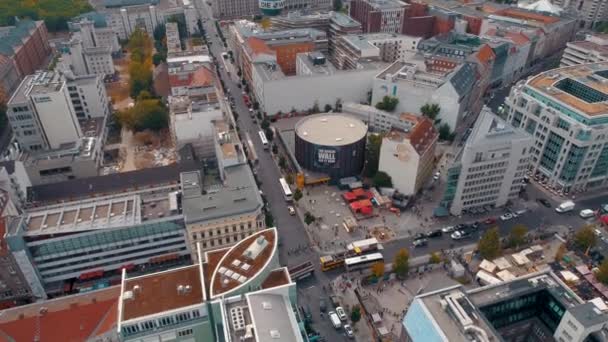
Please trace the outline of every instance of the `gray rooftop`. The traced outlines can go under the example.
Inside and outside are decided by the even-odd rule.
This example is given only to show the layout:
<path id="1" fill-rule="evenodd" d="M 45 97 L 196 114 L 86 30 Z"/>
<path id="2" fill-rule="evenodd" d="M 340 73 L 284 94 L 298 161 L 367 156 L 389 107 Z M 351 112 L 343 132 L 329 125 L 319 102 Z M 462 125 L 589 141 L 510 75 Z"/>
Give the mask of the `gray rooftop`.
<path id="1" fill-rule="evenodd" d="M 187 224 L 212 220 L 242 214 L 248 214 L 261 209 L 263 204 L 251 170 L 247 164 L 240 164 L 223 169 L 225 177 L 223 185 L 213 187 L 207 189 L 201 176 L 200 171 L 195 171 L 185 172 L 180 175 L 182 187 L 182 202 L 184 218 Z"/>
<path id="2" fill-rule="evenodd" d="M 341 26 L 346 27 L 360 27 L 361 25 L 360 23 L 349 16 L 340 12 L 332 12 L 331 21 Z"/>
<path id="3" fill-rule="evenodd" d="M 353 143 L 365 138 L 367 131 L 367 126 L 360 120 L 351 115 L 340 113 L 333 113 L 331 114 L 319 114 L 306 117 L 297 123 L 295 129 L 297 135 L 302 139 L 317 145 L 330 146 L 341 146 Z"/>
<path id="4" fill-rule="evenodd" d="M 586 328 L 594 326 L 608 322 L 608 314 L 599 310 L 593 302 L 588 302 L 571 308 L 567 310 Z"/>
<path id="5" fill-rule="evenodd" d="M 273 342 L 277 341 L 288 342 L 299 342 L 304 340 L 299 332 L 299 327 L 292 323 L 296 322 L 295 316 L 287 297 L 277 294 L 257 293 L 247 295 L 251 317 L 254 324 L 257 342 Z"/>
<path id="6" fill-rule="evenodd" d="M 468 139 L 467 140 L 466 146 L 487 146 L 489 143 L 493 145 L 497 143 L 502 142 L 510 144 L 512 141 L 519 140 L 525 140 L 530 139 L 526 133 L 519 129 L 515 128 L 496 115 L 488 108 L 484 107 L 478 118 Z"/>
<path id="7" fill-rule="evenodd" d="M 367 2 L 373 7 L 376 9 L 385 10 L 397 9 L 402 8 L 407 6 L 408 5 L 404 2 L 397 0 L 368 0 Z"/>

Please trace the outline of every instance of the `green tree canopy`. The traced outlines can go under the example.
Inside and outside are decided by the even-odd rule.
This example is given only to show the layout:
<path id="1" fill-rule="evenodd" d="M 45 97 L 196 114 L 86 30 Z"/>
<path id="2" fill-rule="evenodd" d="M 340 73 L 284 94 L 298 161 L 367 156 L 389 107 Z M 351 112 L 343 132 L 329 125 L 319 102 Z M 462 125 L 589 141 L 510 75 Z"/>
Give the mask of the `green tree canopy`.
<path id="1" fill-rule="evenodd" d="M 401 248 L 397 253 L 394 258 L 393 265 L 393 271 L 400 277 L 404 277 L 407 275 L 409 268 L 409 252 L 406 248 Z"/>
<path id="2" fill-rule="evenodd" d="M 316 217 L 309 212 L 307 211 L 304 216 L 304 222 L 308 225 L 309 225 L 314 222 L 315 222 L 316 218 Z"/>
<path id="3" fill-rule="evenodd" d="M 596 271 L 596 276 L 597 280 L 604 284 L 608 284 L 608 259 L 604 259 L 600 265 L 597 272 Z"/>
<path id="4" fill-rule="evenodd" d="M 373 182 L 375 186 L 380 187 L 387 187 L 389 188 L 393 186 L 391 177 L 385 172 L 381 171 L 378 171 L 373 177 Z"/>
<path id="5" fill-rule="evenodd" d="M 147 129 L 157 131 L 167 127 L 168 125 L 168 112 L 166 107 L 157 99 L 142 99 L 144 100 L 137 101 L 134 107 L 128 109 L 117 113 L 116 116 L 118 121 L 122 126 L 134 131 L 141 131 Z"/>
<path id="6" fill-rule="evenodd" d="M 436 103 L 427 103 L 420 108 L 421 113 L 426 117 L 433 121 L 437 120 L 437 118 L 441 110 L 440 106 Z"/>
<path id="7" fill-rule="evenodd" d="M 382 110 L 390 112 L 394 111 L 399 102 L 399 99 L 395 97 L 389 96 L 384 96 L 381 102 L 376 103 L 376 108 Z"/>
<path id="8" fill-rule="evenodd" d="M 481 256 L 486 259 L 492 260 L 501 255 L 502 249 L 501 250 L 500 237 L 499 232 L 497 227 L 494 227 L 483 234 L 478 244 L 478 250 Z"/>
<path id="9" fill-rule="evenodd" d="M 528 228 L 525 226 L 521 224 L 516 224 L 518 225 L 513 226 L 509 235 L 509 246 L 514 247 L 518 247 L 524 243 L 525 243 L 526 236 L 528 232 Z"/>
<path id="10" fill-rule="evenodd" d="M 83 13 L 93 10 L 87 0 L 0 0 L 0 26 L 15 25 L 15 18 L 30 18 L 34 20 L 44 20 L 47 28 L 50 32 L 63 31 L 68 30 L 67 21 Z"/>
<path id="11" fill-rule="evenodd" d="M 371 270 L 373 275 L 378 278 L 384 275 L 385 271 L 385 266 L 384 262 L 377 262 L 373 264 L 372 263 Z"/>
<path id="12" fill-rule="evenodd" d="M 293 197 L 294 201 L 299 202 L 299 201 L 303 196 L 302 191 L 300 189 L 296 189 L 293 194 Z"/>
<path id="13" fill-rule="evenodd" d="M 431 253 L 429 261 L 432 264 L 439 264 L 442 260 L 441 256 L 438 253 L 434 252 L 432 253 Z"/>
<path id="14" fill-rule="evenodd" d="M 370 134 L 368 137 L 366 158 L 365 175 L 368 177 L 373 177 L 378 170 L 379 163 L 380 151 L 383 136 L 378 134 Z"/>
<path id="15" fill-rule="evenodd" d="M 444 123 L 439 126 L 439 139 L 442 140 L 447 141 L 451 141 L 455 138 L 455 134 L 451 132 L 450 126 L 446 123 Z"/>
<path id="16" fill-rule="evenodd" d="M 359 305 L 355 305 L 352 310 L 351 313 L 351 320 L 353 323 L 353 324 L 358 322 L 360 320 L 361 316 L 361 312 L 360 307 Z"/>
<path id="17" fill-rule="evenodd" d="M 587 251 L 589 249 L 595 246 L 597 242 L 597 238 L 593 229 L 592 226 L 585 226 L 575 233 L 574 240 L 576 245 L 583 250 Z"/>

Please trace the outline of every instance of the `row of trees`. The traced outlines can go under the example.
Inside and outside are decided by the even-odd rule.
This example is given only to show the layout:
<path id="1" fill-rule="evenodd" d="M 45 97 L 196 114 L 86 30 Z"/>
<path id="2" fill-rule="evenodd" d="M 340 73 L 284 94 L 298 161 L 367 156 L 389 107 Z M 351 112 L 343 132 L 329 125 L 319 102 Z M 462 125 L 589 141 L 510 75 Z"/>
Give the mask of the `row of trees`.
<path id="1" fill-rule="evenodd" d="M 439 135 L 439 139 L 444 140 L 452 141 L 455 137 L 455 133 L 451 132 L 450 127 L 447 123 L 441 124 L 441 120 L 438 117 L 441 111 L 441 109 L 439 105 L 435 103 L 428 103 L 419 108 L 422 115 L 430 119 L 438 129 Z"/>
<path id="2" fill-rule="evenodd" d="M 30 18 L 34 20 L 44 20 L 47 28 L 50 32 L 63 31 L 68 30 L 67 22 L 74 16 L 93 10 L 87 0 L 2 0 L 0 3 L 0 26 L 14 25 L 17 18 Z"/>
<path id="3" fill-rule="evenodd" d="M 154 97 L 153 82 L 152 64 L 153 42 L 146 32 L 138 28 L 131 36 L 128 44 L 128 48 L 130 53 L 129 72 L 130 79 L 129 81 L 130 95 L 135 101 L 134 105 L 127 109 L 116 113 L 115 116 L 120 125 L 134 131 L 140 131 L 148 129 L 158 131 L 168 126 L 169 117 L 167 108 L 159 99 Z"/>

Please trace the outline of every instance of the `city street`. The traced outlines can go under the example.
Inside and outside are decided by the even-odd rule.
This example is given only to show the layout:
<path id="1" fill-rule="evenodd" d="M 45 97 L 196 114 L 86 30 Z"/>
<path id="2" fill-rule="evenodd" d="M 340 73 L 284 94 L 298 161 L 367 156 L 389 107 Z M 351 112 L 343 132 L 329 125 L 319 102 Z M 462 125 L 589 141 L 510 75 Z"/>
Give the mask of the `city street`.
<path id="1" fill-rule="evenodd" d="M 234 107 L 238 117 L 237 125 L 242 133 L 249 132 L 255 146 L 259 161 L 255 172 L 262 183 L 260 187 L 269 204 L 281 237 L 280 260 L 283 265 L 292 266 L 309 260 L 317 267 L 314 276 L 298 282 L 299 298 L 313 314 L 314 328 L 329 341 L 347 340 L 346 336 L 332 327 L 328 320 L 320 315 L 319 306 L 319 299 L 324 299 L 329 304 L 329 293 L 325 290 L 330 282 L 342 273 L 341 271 L 321 272 L 319 262 L 319 251 L 309 247 L 310 240 L 302 221 L 297 216 L 290 216 L 278 180 L 282 177 L 270 152 L 264 150 L 257 133 L 259 129 L 250 117 L 248 108 L 242 98 L 242 91 L 226 72 L 226 68 L 219 68 L 219 73 L 225 84 L 227 90 L 234 99 Z M 498 220 L 496 224 L 482 225 L 478 231 L 467 239 L 457 241 L 453 240 L 446 234 L 439 238 L 430 239 L 428 246 L 417 248 L 412 247 L 412 238 L 398 239 L 384 244 L 384 254 L 386 262 L 390 263 L 399 248 L 408 248 L 412 257 L 421 256 L 438 250 L 457 249 L 476 243 L 483 231 L 488 228 L 498 225 L 502 236 L 506 236 L 514 225 L 523 224 L 531 231 L 539 229 L 560 232 L 582 227 L 587 223 L 577 215 L 579 211 L 586 208 L 597 209 L 603 203 L 608 202 L 608 195 L 577 201 L 575 210 L 567 214 L 557 214 L 554 209 L 559 203 L 535 189 L 533 185 L 528 185 L 528 197 L 527 212 L 516 218 L 506 221 Z M 217 34 L 214 22 L 210 17 L 211 9 L 201 0 L 197 0 L 195 4 L 203 21 L 208 40 L 212 42 L 209 48 L 216 60 L 223 64 L 221 53 L 227 51 Z M 428 228 L 430 230 L 460 223 L 482 221 L 489 216 L 499 217 L 503 212 L 498 210 L 485 216 L 465 217 L 459 218 L 451 217 Z M 496 108 L 509 93 L 505 88 L 491 100 L 491 105 Z M 544 198 L 551 201 L 551 207 L 547 208 L 534 201 L 538 198 Z M 427 203 L 421 205 L 435 205 L 432 203 Z"/>

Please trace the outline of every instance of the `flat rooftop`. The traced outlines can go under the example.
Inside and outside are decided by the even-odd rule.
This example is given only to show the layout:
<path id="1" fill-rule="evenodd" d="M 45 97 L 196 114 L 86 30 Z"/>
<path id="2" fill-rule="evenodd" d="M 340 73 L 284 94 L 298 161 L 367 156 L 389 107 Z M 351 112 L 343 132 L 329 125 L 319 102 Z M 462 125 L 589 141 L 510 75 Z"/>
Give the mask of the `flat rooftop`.
<path id="1" fill-rule="evenodd" d="M 367 0 L 366 2 L 370 4 L 373 8 L 383 10 L 397 9 L 402 8 L 407 6 L 409 5 L 404 2 L 396 0 Z"/>
<path id="2" fill-rule="evenodd" d="M 601 62 L 592 64 L 578 65 L 551 70 L 540 74 L 529 79 L 526 83 L 527 86 L 540 93 L 550 98 L 552 98 L 590 117 L 608 115 L 608 62 Z"/>
<path id="3" fill-rule="evenodd" d="M 224 182 L 210 187 L 206 185 L 199 171 L 185 172 L 181 174 L 182 191 L 183 195 L 182 199 L 182 203 L 184 218 L 187 224 L 206 221 L 238 215 L 249 214 L 261 209 L 263 204 L 251 170 L 247 164 L 239 164 L 234 166 L 224 168 Z"/>
<path id="4" fill-rule="evenodd" d="M 257 275 L 269 261 L 276 249 L 276 245 L 278 241 L 276 229 L 266 229 L 250 236 L 234 245 L 230 249 L 222 258 L 213 272 L 211 282 L 210 293 L 212 298 L 228 292 L 246 283 L 253 277 Z"/>
<path id="5" fill-rule="evenodd" d="M 290 303 L 287 297 L 279 294 L 258 292 L 247 295 L 248 309 L 255 327 L 256 342 L 274 342 L 278 340 L 286 342 L 298 342 L 303 341 L 295 316 Z"/>
<path id="6" fill-rule="evenodd" d="M 201 279 L 201 275 L 199 271 L 199 265 L 192 265 L 181 268 L 174 269 L 149 275 L 140 276 L 124 280 L 124 291 L 122 294 L 122 322 L 154 314 L 182 308 L 203 303 L 203 295 Z"/>
<path id="7" fill-rule="evenodd" d="M 360 120 L 350 115 L 342 113 L 333 113 L 331 114 L 319 114 L 306 117 L 299 121 L 295 128 L 296 134 L 302 139 L 314 144 L 328 146 L 341 146 L 353 143 L 365 138 L 367 131 L 367 126 Z"/>

